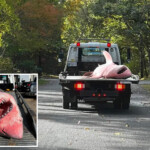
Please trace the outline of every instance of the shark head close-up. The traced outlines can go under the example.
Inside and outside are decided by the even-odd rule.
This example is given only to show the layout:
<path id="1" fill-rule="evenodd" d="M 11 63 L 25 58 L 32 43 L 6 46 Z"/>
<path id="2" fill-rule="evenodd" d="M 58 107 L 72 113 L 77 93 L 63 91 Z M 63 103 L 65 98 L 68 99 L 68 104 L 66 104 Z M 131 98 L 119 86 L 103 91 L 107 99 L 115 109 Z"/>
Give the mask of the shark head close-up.
<path id="1" fill-rule="evenodd" d="M 9 94 L 2 92 L 0 92 L 0 135 L 13 138 L 21 139 L 23 136 L 23 120 L 21 116 L 20 111 L 14 98 Z"/>

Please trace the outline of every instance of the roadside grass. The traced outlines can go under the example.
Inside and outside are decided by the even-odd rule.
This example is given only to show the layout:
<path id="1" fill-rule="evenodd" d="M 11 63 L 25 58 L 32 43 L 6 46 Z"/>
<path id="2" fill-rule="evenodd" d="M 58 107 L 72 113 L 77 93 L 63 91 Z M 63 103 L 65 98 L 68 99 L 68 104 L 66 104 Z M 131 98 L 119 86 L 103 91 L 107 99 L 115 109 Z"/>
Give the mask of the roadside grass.
<path id="1" fill-rule="evenodd" d="M 42 78 L 49 79 L 58 79 L 59 76 L 57 75 L 42 75 Z"/>
<path id="2" fill-rule="evenodd" d="M 58 75 L 44 75 L 46 74 L 42 75 L 40 79 L 38 81 L 38 85 L 41 85 L 39 86 L 44 85 L 48 83 L 47 80 L 44 79 L 58 79 Z"/>
<path id="3" fill-rule="evenodd" d="M 50 78 L 57 79 L 60 77 L 57 75 L 50 75 L 49 74 Z"/>
<path id="4" fill-rule="evenodd" d="M 146 77 L 144 77 L 139 80 L 150 80 L 150 76 Z"/>
<path id="5" fill-rule="evenodd" d="M 150 92 L 150 85 L 148 84 L 144 85 L 141 85 L 142 87 Z"/>
<path id="6" fill-rule="evenodd" d="M 145 88 L 144 89 L 149 91 L 150 93 L 150 84 L 141 84 L 141 87 Z M 148 77 L 144 77 L 139 80 L 143 81 L 146 80 L 150 80 L 150 74 Z"/>
<path id="7" fill-rule="evenodd" d="M 38 81 L 38 85 L 43 85 L 47 84 L 47 81 L 43 79 L 39 79 Z"/>

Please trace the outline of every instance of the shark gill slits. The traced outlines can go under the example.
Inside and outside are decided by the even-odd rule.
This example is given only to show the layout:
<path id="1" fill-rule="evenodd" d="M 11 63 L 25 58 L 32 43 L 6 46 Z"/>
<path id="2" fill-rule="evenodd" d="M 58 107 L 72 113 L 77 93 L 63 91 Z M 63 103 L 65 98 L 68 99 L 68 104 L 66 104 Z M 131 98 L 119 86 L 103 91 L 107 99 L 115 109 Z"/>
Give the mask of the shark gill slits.
<path id="1" fill-rule="evenodd" d="M 120 74 L 126 71 L 127 69 L 128 68 L 124 67 L 122 69 L 118 71 L 118 74 Z"/>
<path id="2" fill-rule="evenodd" d="M 13 106 L 11 102 L 7 102 L 3 99 L 2 101 L 1 99 L 0 106 L 0 119 L 2 119 L 4 117 L 12 110 Z"/>

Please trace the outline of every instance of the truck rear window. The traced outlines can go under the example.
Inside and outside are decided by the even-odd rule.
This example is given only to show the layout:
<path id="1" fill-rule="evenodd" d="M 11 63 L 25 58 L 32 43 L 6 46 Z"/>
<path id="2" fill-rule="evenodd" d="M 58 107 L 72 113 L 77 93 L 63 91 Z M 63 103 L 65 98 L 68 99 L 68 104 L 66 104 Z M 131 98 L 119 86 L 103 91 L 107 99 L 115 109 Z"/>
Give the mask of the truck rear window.
<path id="1" fill-rule="evenodd" d="M 82 55 L 85 56 L 99 56 L 103 55 L 102 51 L 106 49 L 104 48 L 97 48 L 93 47 L 89 47 L 87 48 L 82 48 Z"/>

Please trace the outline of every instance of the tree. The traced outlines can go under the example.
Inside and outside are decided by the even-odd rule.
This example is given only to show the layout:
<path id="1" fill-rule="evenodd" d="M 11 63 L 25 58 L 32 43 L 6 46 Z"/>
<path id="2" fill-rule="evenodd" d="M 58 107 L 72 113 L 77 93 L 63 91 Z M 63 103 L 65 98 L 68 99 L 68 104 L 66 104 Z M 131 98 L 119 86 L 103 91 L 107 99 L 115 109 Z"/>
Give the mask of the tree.
<path id="1" fill-rule="evenodd" d="M 40 70 L 45 69 L 42 71 L 49 72 L 50 72 L 55 69 L 53 67 L 58 64 L 57 63 L 56 56 L 51 55 L 54 54 L 52 53 L 57 54 L 57 50 L 60 45 L 61 41 L 60 36 L 61 32 L 60 28 L 61 22 L 62 11 L 51 4 L 46 0 L 28 0 L 18 6 L 16 11 L 19 17 L 21 24 L 21 29 L 20 31 L 15 33 L 16 37 L 14 38 L 10 36 L 5 37 L 5 42 L 6 40 L 8 44 L 7 51 L 7 55 L 12 58 L 13 61 L 17 68 L 24 72 L 33 72 L 31 71 L 37 72 Z M 56 62 L 52 65 L 52 68 L 45 68 L 44 66 L 52 60 Z M 49 55 L 49 60 L 45 59 L 45 54 Z"/>
<path id="2" fill-rule="evenodd" d="M 66 10 L 66 15 L 64 19 L 64 24 L 63 28 L 62 39 L 66 42 L 70 43 L 75 41 L 79 37 L 93 37 L 111 39 L 112 42 L 118 43 L 121 49 L 130 47 L 132 51 L 132 56 L 134 56 L 132 60 L 131 70 L 135 71 L 134 66 L 135 62 L 139 62 L 139 66 L 138 64 L 137 67 L 140 73 L 141 77 L 143 77 L 143 75 L 147 75 L 147 66 L 150 71 L 150 65 L 148 66 L 148 61 L 150 63 L 150 54 L 149 50 L 150 32 L 146 32 L 150 30 L 150 15 L 149 17 L 150 11 L 150 1 L 148 0 L 141 1 L 139 0 L 97 0 L 94 2 L 90 0 L 79 0 L 73 1 L 71 0 L 64 3 L 64 7 Z M 121 53 L 123 59 L 126 59 L 123 49 Z"/>
<path id="3" fill-rule="evenodd" d="M 7 58 L 3 58 L 6 50 L 6 44 L 3 39 L 3 37 L 7 34 L 11 35 L 13 36 L 15 31 L 20 29 L 19 19 L 18 18 L 16 14 L 15 15 L 14 7 L 10 4 L 9 3 L 9 2 L 5 0 L 1 0 L 0 3 L 0 61 L 1 59 L 0 64 L 0 72 L 9 72 L 13 70 L 13 66 L 10 59 L 6 57 Z M 19 0 L 15 1 L 18 2 L 18 1 Z"/>
<path id="4" fill-rule="evenodd" d="M 126 43 L 128 46 L 133 47 L 137 47 L 138 50 L 140 55 L 140 72 L 142 78 L 144 74 L 144 70 L 145 68 L 145 73 L 147 72 L 146 65 L 147 58 L 144 56 L 147 56 L 146 53 L 149 53 L 148 47 L 150 47 L 149 42 L 148 43 L 150 35 L 149 37 L 150 32 L 146 32 L 150 30 L 149 21 L 150 18 L 149 13 L 150 1 L 130 0 L 116 0 L 112 1 L 108 0 L 107 2 L 102 1 L 98 1 L 95 11 L 95 15 L 101 15 L 105 16 L 105 20 L 109 20 L 110 20 L 109 25 L 106 25 L 106 23 L 105 23 L 106 27 L 111 34 L 111 38 L 112 37 L 117 40 L 117 36 L 119 36 L 123 37 L 124 38 L 123 43 Z M 119 24 L 119 28 L 115 26 L 117 22 L 118 26 Z M 112 33 L 116 35 L 116 36 L 115 38 L 112 34 Z M 150 63 L 150 56 L 149 58 L 148 57 Z M 102 10 L 100 11 L 97 10 Z"/>
<path id="5" fill-rule="evenodd" d="M 64 20 L 64 24 L 62 30 L 62 36 L 61 36 L 64 41 L 67 44 L 74 42 L 80 37 L 81 38 L 93 37 L 96 32 L 94 31 L 95 26 L 97 28 L 96 26 L 93 25 L 95 18 L 93 18 L 93 13 L 91 12 L 91 8 L 89 7 L 91 3 L 94 3 L 90 0 L 82 0 L 84 1 L 78 0 L 69 0 L 71 1 L 66 1 L 66 3 L 64 3 L 65 15 Z"/>

